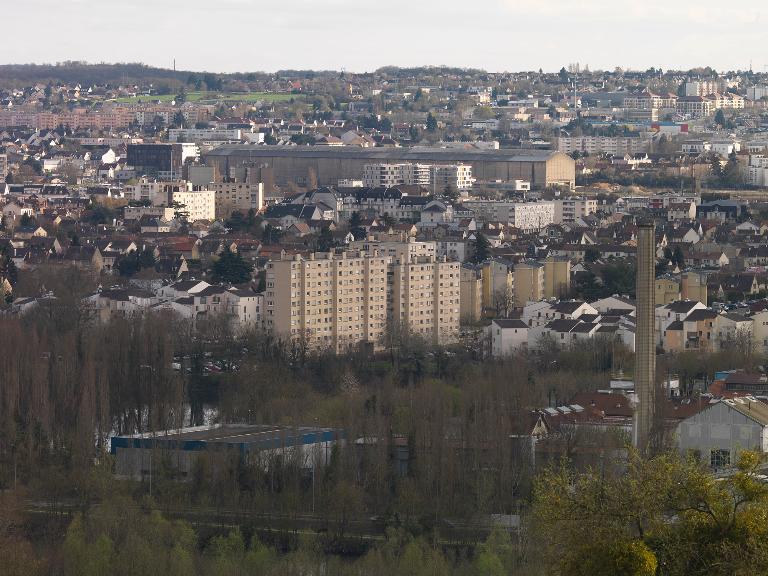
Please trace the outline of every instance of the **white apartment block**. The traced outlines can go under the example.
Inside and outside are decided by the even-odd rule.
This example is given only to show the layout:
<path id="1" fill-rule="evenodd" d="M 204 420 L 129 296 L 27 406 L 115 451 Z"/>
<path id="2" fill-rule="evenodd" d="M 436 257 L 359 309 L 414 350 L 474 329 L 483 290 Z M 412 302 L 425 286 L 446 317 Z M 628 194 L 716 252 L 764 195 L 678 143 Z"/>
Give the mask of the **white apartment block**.
<path id="1" fill-rule="evenodd" d="M 202 190 L 196 191 L 183 190 L 171 193 L 169 207 L 177 204 L 180 206 L 179 211 L 186 214 L 186 219 L 190 222 L 201 220 L 215 220 L 216 216 L 215 191 L 211 190 Z"/>
<path id="2" fill-rule="evenodd" d="M 474 182 L 471 165 L 460 164 L 442 165 L 437 165 L 406 163 L 391 164 L 387 163 L 379 163 L 375 164 L 365 164 L 362 181 L 364 186 L 372 188 L 388 188 L 400 185 L 414 185 L 431 186 L 433 192 L 440 192 L 449 186 L 461 190 L 470 189 Z"/>
<path id="3" fill-rule="evenodd" d="M 555 213 L 554 218 L 554 224 L 559 224 L 576 221 L 576 219 L 588 216 L 597 212 L 597 199 L 579 198 L 573 198 L 554 200 Z"/>
<path id="4" fill-rule="evenodd" d="M 768 98 L 768 86 L 762 85 L 758 85 L 747 88 L 746 95 L 749 100 L 759 100 L 764 98 Z"/>
<path id="5" fill-rule="evenodd" d="M 648 139 L 637 137 L 582 136 L 576 136 L 572 137 L 558 137 L 558 151 L 566 153 L 578 152 L 592 154 L 590 155 L 603 153 L 614 155 L 634 154 L 645 151 L 649 143 Z"/>
<path id="6" fill-rule="evenodd" d="M 623 107 L 628 109 L 641 110 L 674 109 L 677 102 L 677 96 L 672 94 L 657 94 L 646 91 L 640 94 L 635 94 L 624 99 L 623 103 Z"/>
<path id="7" fill-rule="evenodd" d="M 526 232 L 537 231 L 553 223 L 555 218 L 555 203 L 550 201 L 534 202 L 522 202 L 487 200 L 475 200 L 463 201 L 463 207 L 472 211 L 477 219 L 484 222 L 501 222 Z"/>
<path id="8" fill-rule="evenodd" d="M 685 84 L 685 96 L 705 96 L 718 93 L 725 92 L 728 86 L 725 80 L 717 79 L 711 80 L 703 80 L 687 82 Z"/>
<path id="9" fill-rule="evenodd" d="M 363 342 L 381 349 L 388 324 L 397 324 L 437 344 L 453 342 L 458 334 L 460 298 L 459 263 L 438 260 L 433 257 L 413 257 L 409 259 L 394 259 L 374 250 L 370 252 L 314 253 L 307 259 L 297 255 L 290 259 L 275 260 L 267 264 L 266 289 L 264 303 L 266 328 L 289 341 L 303 343 L 312 349 L 326 349 L 341 353 Z"/>
<path id="10" fill-rule="evenodd" d="M 768 186 L 768 157 L 761 155 L 751 155 L 745 173 L 745 177 L 746 183 L 756 186 L 764 187 Z"/>
<path id="11" fill-rule="evenodd" d="M 5 183 L 6 176 L 8 172 L 8 164 L 7 155 L 4 154 L 0 154 L 0 184 Z"/>
<path id="12" fill-rule="evenodd" d="M 471 165 L 463 164 L 454 164 L 452 165 L 434 165 L 431 169 L 431 183 L 434 192 L 439 193 L 449 187 L 459 190 L 464 190 L 471 189 L 474 182 Z"/>
<path id="13" fill-rule="evenodd" d="M 712 114 L 714 110 L 714 101 L 710 99 L 700 96 L 687 96 L 678 99 L 676 110 L 678 114 L 694 118 L 699 118 L 708 116 Z"/>
<path id="14" fill-rule="evenodd" d="M 424 164 L 400 163 L 395 164 L 381 163 L 364 165 L 363 176 L 363 183 L 365 187 L 377 188 L 381 187 L 388 188 L 400 185 L 421 185 L 428 186 L 430 183 L 430 174 L 431 166 Z"/>
<path id="15" fill-rule="evenodd" d="M 714 110 L 722 108 L 727 109 L 744 109 L 745 105 L 745 99 L 741 95 L 725 92 L 727 93 L 717 93 L 709 97 L 713 103 Z"/>
<path id="16" fill-rule="evenodd" d="M 223 218 L 228 218 L 235 211 L 247 212 L 252 209 L 256 212 L 260 212 L 264 207 L 264 188 L 263 183 L 224 182 L 210 183 L 207 187 L 215 193 L 215 201 L 216 217 Z"/>

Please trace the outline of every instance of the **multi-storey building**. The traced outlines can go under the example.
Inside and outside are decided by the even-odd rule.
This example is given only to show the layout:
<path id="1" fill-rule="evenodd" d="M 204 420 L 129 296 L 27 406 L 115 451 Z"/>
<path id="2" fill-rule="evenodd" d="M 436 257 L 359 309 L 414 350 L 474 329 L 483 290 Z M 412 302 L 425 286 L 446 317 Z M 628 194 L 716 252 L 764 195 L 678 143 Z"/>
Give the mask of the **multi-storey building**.
<path id="1" fill-rule="evenodd" d="M 455 341 L 458 335 L 460 316 L 460 264 L 432 257 L 413 257 L 409 259 L 396 259 L 391 266 L 392 274 L 390 308 L 390 317 L 395 325 L 408 330 L 435 344 L 446 344 Z"/>
<path id="2" fill-rule="evenodd" d="M 8 172 L 8 166 L 7 155 L 3 154 L 0 154 L 0 184 L 5 183 L 6 176 Z"/>
<path id="3" fill-rule="evenodd" d="M 213 191 L 215 196 L 215 200 L 216 216 L 220 218 L 227 218 L 235 211 L 240 211 L 247 212 L 252 209 L 258 213 L 264 208 L 264 187 L 263 183 L 258 183 L 252 184 L 240 182 L 218 182 L 208 184 L 207 188 Z"/>
<path id="4" fill-rule="evenodd" d="M 168 140 L 171 142 L 239 142 L 243 136 L 241 129 L 225 129 L 205 128 L 201 129 L 181 128 L 182 129 L 173 128 L 168 130 Z"/>
<path id="5" fill-rule="evenodd" d="M 768 98 L 768 86 L 762 85 L 755 85 L 757 86 L 748 87 L 746 92 L 748 100 L 760 100 L 764 98 Z"/>
<path id="6" fill-rule="evenodd" d="M 215 199 L 215 192 L 212 190 L 199 190 L 193 191 L 185 189 L 177 191 L 171 193 L 170 198 L 169 206 L 176 207 L 179 213 L 183 213 L 188 221 L 192 222 L 200 220 L 208 220 L 212 221 L 216 218 Z"/>
<path id="7" fill-rule="evenodd" d="M 685 84 L 685 96 L 705 96 L 726 91 L 728 87 L 726 81 L 721 79 L 713 79 L 709 80 L 703 80 L 687 82 Z"/>
<path id="8" fill-rule="evenodd" d="M 430 174 L 431 166 L 426 164 L 404 163 L 379 163 L 377 164 L 366 164 L 363 168 L 363 182 L 364 186 L 374 188 L 388 188 L 400 185 L 419 185 L 428 186 L 430 182 Z"/>
<path id="9" fill-rule="evenodd" d="M 656 94 L 649 91 L 645 91 L 639 94 L 634 94 L 624 99 L 623 104 L 624 108 L 632 109 L 647 110 L 658 109 L 675 108 L 677 100 L 677 95 L 671 94 Z"/>
<path id="10" fill-rule="evenodd" d="M 677 106 L 676 108 L 678 113 L 693 118 L 699 118 L 708 116 L 713 113 L 714 105 L 714 101 L 702 96 L 686 96 L 678 99 Z"/>
<path id="11" fill-rule="evenodd" d="M 144 203 L 148 202 L 155 206 L 170 206 L 169 194 L 189 189 L 187 183 L 183 181 L 153 181 L 143 177 L 140 181 L 135 184 L 125 186 L 124 195 L 126 199 Z"/>
<path id="12" fill-rule="evenodd" d="M 574 222 L 577 218 L 581 218 L 593 214 L 597 211 L 597 199 L 573 197 L 564 199 L 556 200 L 554 202 L 555 213 L 554 218 L 554 224 L 560 224 L 566 222 Z"/>
<path id="13" fill-rule="evenodd" d="M 459 264 L 428 257 L 393 258 L 373 250 L 371 252 L 347 251 L 340 253 L 314 253 L 307 259 L 300 256 L 272 261 L 267 266 L 265 302 L 265 327 L 285 339 L 302 343 L 312 349 L 325 349 L 342 352 L 360 344 L 382 347 L 387 326 L 405 328 L 435 343 L 448 343 L 458 334 L 460 299 L 460 283 Z"/>
<path id="14" fill-rule="evenodd" d="M 449 165 L 436 165 L 431 167 L 431 182 L 432 188 L 435 193 L 439 193 L 448 188 L 454 188 L 458 190 L 464 190 L 472 188 L 474 181 L 472 174 L 472 167 L 467 164 L 453 164 Z"/>
<path id="15" fill-rule="evenodd" d="M 302 343 L 312 349 L 326 349 L 342 352 L 362 343 L 376 345 L 380 343 L 387 327 L 388 295 L 387 275 L 390 259 L 375 253 L 351 252 L 337 253 L 316 253 L 305 259 L 298 255 L 293 258 L 271 261 L 267 266 L 265 302 L 265 327 L 284 339 Z"/>
<path id="16" fill-rule="evenodd" d="M 763 187 L 768 186 L 768 157 L 762 154 L 750 155 L 748 164 L 745 171 L 745 177 L 746 183 L 756 186 L 760 186 Z"/>
<path id="17" fill-rule="evenodd" d="M 566 153 L 578 152 L 592 154 L 609 154 L 614 155 L 633 154 L 641 152 L 647 149 L 649 142 L 647 139 L 637 136 L 633 137 L 595 136 L 575 136 L 571 137 L 558 137 L 558 151 Z"/>
<path id="18" fill-rule="evenodd" d="M 472 211 L 477 219 L 484 222 L 502 222 L 526 232 L 537 231 L 553 223 L 555 216 L 555 203 L 550 201 L 532 202 L 521 202 L 486 200 L 468 200 L 463 203 L 463 207 Z"/>
<path id="19" fill-rule="evenodd" d="M 543 299 L 545 286 L 544 277 L 545 268 L 543 264 L 536 262 L 519 262 L 514 269 L 514 299 L 516 307 L 523 307 L 529 302 L 536 302 Z"/>
<path id="20" fill-rule="evenodd" d="M 544 280 L 543 297 L 560 299 L 565 298 L 569 295 L 570 291 L 571 264 L 569 258 L 550 256 L 544 262 Z"/>

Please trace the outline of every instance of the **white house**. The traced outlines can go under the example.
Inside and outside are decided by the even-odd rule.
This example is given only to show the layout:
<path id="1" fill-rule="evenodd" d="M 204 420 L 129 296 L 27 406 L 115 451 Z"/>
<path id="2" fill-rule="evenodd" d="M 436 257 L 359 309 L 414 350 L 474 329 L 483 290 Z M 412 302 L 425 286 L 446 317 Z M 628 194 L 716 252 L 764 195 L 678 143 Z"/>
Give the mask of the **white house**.
<path id="1" fill-rule="evenodd" d="M 495 319 L 487 329 L 486 328 L 491 344 L 491 352 L 494 357 L 508 356 L 516 352 L 527 348 L 529 328 L 522 320 L 516 319 Z"/>

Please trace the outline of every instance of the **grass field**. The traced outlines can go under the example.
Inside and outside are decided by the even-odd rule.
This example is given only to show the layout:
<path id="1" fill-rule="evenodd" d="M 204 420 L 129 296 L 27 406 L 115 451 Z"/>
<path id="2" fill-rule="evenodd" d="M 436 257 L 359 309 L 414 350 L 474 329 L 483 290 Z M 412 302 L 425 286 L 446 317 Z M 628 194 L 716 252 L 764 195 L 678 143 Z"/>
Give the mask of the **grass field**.
<path id="1" fill-rule="evenodd" d="M 303 95 L 280 93 L 254 92 L 244 93 L 211 92 L 188 92 L 186 96 L 188 102 L 193 102 L 208 101 L 212 102 L 227 101 L 239 101 L 253 103 L 260 101 L 273 102 L 285 102 L 293 99 L 302 99 Z M 168 95 L 138 96 L 136 97 L 124 97 L 113 100 L 119 103 L 132 103 L 171 102 L 176 98 L 176 94 L 170 94 Z"/>

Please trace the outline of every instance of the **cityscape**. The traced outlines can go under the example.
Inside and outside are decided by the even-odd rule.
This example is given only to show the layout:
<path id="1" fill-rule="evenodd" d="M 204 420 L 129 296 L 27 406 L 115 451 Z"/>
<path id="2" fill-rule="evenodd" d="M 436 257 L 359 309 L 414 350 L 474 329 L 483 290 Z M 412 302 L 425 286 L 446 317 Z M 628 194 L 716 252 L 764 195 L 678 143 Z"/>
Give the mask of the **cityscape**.
<path id="1" fill-rule="evenodd" d="M 0 65 L 0 575 L 480 575 L 768 575 L 768 67 L 750 59 L 732 71 L 712 62 L 683 69 L 620 65 L 621 45 L 612 66 L 572 62 L 580 51 L 563 45 L 556 59 L 541 46 L 541 66 L 507 72 L 491 59 L 487 67 L 416 65 L 393 48 L 391 65 L 379 65 L 368 44 L 349 60 L 368 57 L 368 68 L 289 69 L 299 56 L 286 46 L 285 69 L 252 72 L 280 60 L 280 47 L 246 67 L 210 36 L 222 65 L 194 64 L 192 47 L 165 63 L 99 63 L 95 46 L 91 61 Z M 310 64 L 332 56 L 336 44 L 320 34 L 298 40 Z M 746 39 L 752 38 L 751 16 L 740 15 Z M 263 7 L 264 18 L 278 17 L 282 9 Z M 351 34 L 341 16 L 333 33 Z M 243 16 L 261 12 L 244 2 Z"/>

